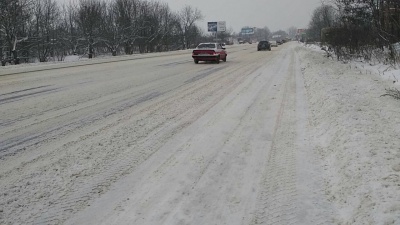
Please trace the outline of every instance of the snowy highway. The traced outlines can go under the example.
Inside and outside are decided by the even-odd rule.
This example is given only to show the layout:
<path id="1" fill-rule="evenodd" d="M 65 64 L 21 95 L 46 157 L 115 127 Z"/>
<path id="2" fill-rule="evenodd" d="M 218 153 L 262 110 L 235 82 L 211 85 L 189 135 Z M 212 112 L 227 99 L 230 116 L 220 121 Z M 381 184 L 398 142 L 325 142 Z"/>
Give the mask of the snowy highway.
<path id="1" fill-rule="evenodd" d="M 322 108 L 316 105 L 311 108 L 310 101 L 324 93 L 308 90 L 307 86 L 320 84 L 311 79 L 305 81 L 306 66 L 313 67 L 304 57 L 311 53 L 299 49 L 298 43 L 287 43 L 270 51 L 256 51 L 256 45 L 240 45 L 228 46 L 228 62 L 194 64 L 189 51 L 169 54 L 154 53 L 154 57 L 141 57 L 119 61 L 40 70 L 28 69 L 23 73 L 0 76 L 0 224 L 134 224 L 143 225 L 166 224 L 217 224 L 336 224 L 353 220 L 355 214 L 348 217 L 339 212 L 344 201 L 332 197 L 335 193 L 326 186 L 328 178 L 323 157 L 317 155 L 316 136 L 319 123 L 317 110 Z M 367 216 L 357 222 L 375 221 Z M 337 187 L 343 184 L 332 178 Z M 398 191 L 393 180 L 393 189 Z M 360 213 L 370 212 L 368 208 Z"/>

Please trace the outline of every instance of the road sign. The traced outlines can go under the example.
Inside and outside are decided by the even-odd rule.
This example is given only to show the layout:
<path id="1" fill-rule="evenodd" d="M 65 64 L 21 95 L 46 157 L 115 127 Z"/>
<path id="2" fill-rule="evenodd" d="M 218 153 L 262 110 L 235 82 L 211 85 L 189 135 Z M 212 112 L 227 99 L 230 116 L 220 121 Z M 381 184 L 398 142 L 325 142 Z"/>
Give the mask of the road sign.
<path id="1" fill-rule="evenodd" d="M 218 26 L 218 22 L 208 22 L 208 32 L 217 32 Z"/>

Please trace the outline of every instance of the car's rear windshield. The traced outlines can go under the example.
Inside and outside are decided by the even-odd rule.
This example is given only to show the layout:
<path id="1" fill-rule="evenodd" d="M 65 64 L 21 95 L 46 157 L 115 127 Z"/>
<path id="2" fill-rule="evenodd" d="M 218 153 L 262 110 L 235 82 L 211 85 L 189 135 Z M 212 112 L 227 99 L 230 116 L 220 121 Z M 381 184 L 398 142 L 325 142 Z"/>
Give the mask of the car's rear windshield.
<path id="1" fill-rule="evenodd" d="M 201 44 L 196 48 L 215 48 L 215 44 Z"/>
<path id="2" fill-rule="evenodd" d="M 268 43 L 268 41 L 260 41 L 259 43 L 261 44 Z"/>

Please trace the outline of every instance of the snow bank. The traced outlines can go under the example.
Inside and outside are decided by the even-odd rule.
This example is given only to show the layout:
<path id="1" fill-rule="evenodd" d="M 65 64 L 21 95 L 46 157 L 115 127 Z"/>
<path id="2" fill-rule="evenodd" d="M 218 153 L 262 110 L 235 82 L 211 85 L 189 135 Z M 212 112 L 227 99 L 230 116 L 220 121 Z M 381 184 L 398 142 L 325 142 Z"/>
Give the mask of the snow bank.
<path id="1" fill-rule="evenodd" d="M 385 93 L 385 89 L 393 87 L 392 82 L 377 79 L 378 73 L 372 71 L 366 72 L 364 68 L 350 64 L 346 64 L 324 57 L 322 53 L 298 46 L 295 50 L 300 57 L 311 113 L 310 123 L 313 130 L 314 148 L 320 156 L 324 164 L 325 190 L 328 199 L 335 205 L 339 214 L 334 224 L 400 224 L 400 101 L 388 96 L 380 97 Z M 392 74 L 398 75 L 398 71 L 393 70 Z"/>
<path id="2" fill-rule="evenodd" d="M 81 58 L 77 55 L 69 55 L 71 56 L 66 56 L 64 59 L 65 62 L 70 62 L 79 61 Z"/>
<path id="3" fill-rule="evenodd" d="M 360 70 L 360 73 L 369 74 L 373 74 L 382 79 L 391 81 L 397 85 L 400 85 L 400 68 L 399 70 L 400 65 L 386 65 L 378 61 L 382 61 L 382 59 L 378 60 L 379 59 L 375 59 L 370 62 L 368 62 L 364 60 L 358 60 L 360 61 L 354 60 L 346 63 L 350 64 L 349 68 L 353 67 L 352 66 L 356 69 Z M 303 46 L 307 47 L 307 48 L 320 53 L 325 53 L 325 51 L 319 46 L 315 44 L 304 44 Z M 379 55 L 382 56 L 383 58 L 383 55 Z"/>
<path id="4" fill-rule="evenodd" d="M 109 56 L 111 55 L 100 56 L 92 59 L 84 58 L 77 56 L 68 56 L 65 61 L 55 61 L 40 63 L 29 63 L 16 65 L 0 66 L 0 76 L 4 75 L 8 75 L 28 72 L 41 71 L 53 69 L 57 69 L 71 67 L 90 65 L 114 62 L 131 60 L 148 58 L 168 56 L 171 55 L 176 55 L 187 54 L 193 50 L 179 50 L 177 51 L 155 53 L 137 54 L 131 55 Z"/>
<path id="5" fill-rule="evenodd" d="M 382 79 L 391 81 L 392 82 L 398 86 L 400 86 L 400 69 L 392 65 L 386 65 L 382 64 L 372 65 L 366 63 L 360 62 L 355 62 L 352 64 L 355 64 L 358 68 L 363 69 L 368 73 L 374 74 L 378 76 Z"/>
<path id="6" fill-rule="evenodd" d="M 326 51 L 323 51 L 319 45 L 315 44 L 301 44 L 304 46 L 315 51 L 323 53 Z"/>

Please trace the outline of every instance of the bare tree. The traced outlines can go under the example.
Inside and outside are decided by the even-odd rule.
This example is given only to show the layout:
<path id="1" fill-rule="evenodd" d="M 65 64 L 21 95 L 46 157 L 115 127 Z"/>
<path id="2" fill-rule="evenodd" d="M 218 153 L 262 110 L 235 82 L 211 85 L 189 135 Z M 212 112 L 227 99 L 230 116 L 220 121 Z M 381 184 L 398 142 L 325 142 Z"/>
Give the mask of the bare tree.
<path id="1" fill-rule="evenodd" d="M 61 60 L 68 54 L 88 54 L 89 58 L 93 57 L 94 52 L 116 55 L 121 52 L 132 54 L 136 52 L 147 52 L 173 50 L 192 46 L 204 36 L 201 30 L 195 23 L 203 18 L 198 9 L 187 6 L 177 13 L 171 12 L 168 4 L 150 0 L 81 0 L 76 3 L 71 2 L 61 7 L 56 4 L 56 0 L 0 0 L 0 57 L 4 58 L 3 53 L 8 52 L 7 60 L 12 57 L 19 60 L 17 52 L 21 52 L 28 58 L 43 62 L 51 58 Z"/>
<path id="2" fill-rule="evenodd" d="M 176 40 L 179 40 L 179 35 L 178 37 L 180 24 L 179 23 L 179 19 L 177 15 L 171 11 L 168 5 L 164 5 L 164 9 L 160 12 L 161 18 L 160 24 L 162 31 L 162 37 L 160 41 L 161 47 L 162 45 L 161 50 L 165 50 L 167 51 L 171 49 L 171 46 L 176 46 Z"/>
<path id="3" fill-rule="evenodd" d="M 272 35 L 270 30 L 269 28 L 265 26 L 264 28 L 257 28 L 255 32 L 255 37 L 259 40 L 257 41 L 268 40 L 270 39 Z"/>
<path id="4" fill-rule="evenodd" d="M 181 40 L 184 48 L 189 48 L 192 42 L 193 41 L 191 37 L 193 37 L 194 34 L 191 32 L 198 32 L 198 29 L 193 27 L 197 27 L 196 26 L 195 22 L 203 20 L 203 16 L 200 10 L 197 9 L 187 5 L 180 11 L 179 15 L 180 19 L 181 36 Z"/>
<path id="5" fill-rule="evenodd" d="M 163 11 L 165 10 L 164 5 L 158 2 L 153 2 L 148 5 L 149 9 L 149 12 L 147 16 L 148 28 L 149 33 L 148 31 L 146 38 L 147 52 L 153 52 L 160 48 L 159 45 L 163 36 L 163 32 L 162 23 L 163 18 L 162 17 L 164 13 Z"/>
<path id="6" fill-rule="evenodd" d="M 175 13 L 169 12 L 167 16 L 165 18 L 164 32 L 163 38 L 163 42 L 166 50 L 173 50 L 180 49 L 183 47 L 180 43 L 181 37 L 181 25 L 179 15 Z"/>
<path id="7" fill-rule="evenodd" d="M 325 28 L 322 32 L 324 40 L 333 47 L 339 59 L 359 57 L 369 60 L 377 49 L 383 50 L 384 46 L 388 46 L 400 40 L 400 2 L 397 0 L 333 0 L 335 6 L 338 13 L 338 19 L 334 27 L 329 29 Z M 396 54 L 392 51 L 392 58 Z"/>
<path id="8" fill-rule="evenodd" d="M 40 62 L 44 62 L 47 61 L 48 56 L 51 55 L 54 57 L 54 52 L 56 47 L 57 41 L 56 29 L 58 25 L 60 17 L 59 16 L 59 9 L 55 1 L 51 0 L 35 0 L 33 3 L 34 27 L 34 36 L 32 37 L 34 40 L 38 58 L 39 58 Z"/>
<path id="9" fill-rule="evenodd" d="M 85 41 L 87 45 L 88 54 L 89 58 L 92 58 L 94 53 L 94 45 L 98 43 L 101 39 L 101 34 L 100 29 L 102 21 L 104 21 L 102 17 L 103 15 L 103 9 L 106 8 L 106 4 L 103 2 L 95 0 L 80 0 L 79 7 L 77 13 L 77 22 L 79 26 L 81 34 L 81 39 Z"/>
<path id="10" fill-rule="evenodd" d="M 58 38 L 61 49 L 58 50 L 66 53 L 64 54 L 78 54 L 79 49 L 83 43 L 79 38 L 80 34 L 79 33 L 78 23 L 76 18 L 78 17 L 78 6 L 73 3 L 69 3 L 68 5 L 63 5 L 62 12 L 62 18 L 59 26 L 57 31 L 59 35 Z"/>
<path id="11" fill-rule="evenodd" d="M 336 19 L 335 10 L 332 5 L 323 5 L 314 10 L 314 11 L 312 15 L 312 18 L 309 24 L 308 33 L 308 38 L 314 41 L 321 41 L 321 33 L 322 29 L 326 28 L 331 27 L 335 24 Z"/>
<path id="12" fill-rule="evenodd" d="M 386 37 L 385 39 L 391 43 L 400 42 L 400 2 L 397 0 L 381 0 L 376 3 L 375 9 L 377 8 L 375 15 L 376 15 L 375 20 L 376 25 L 379 32 L 382 36 Z"/>
<path id="13" fill-rule="evenodd" d="M 289 38 L 293 39 L 295 38 L 297 34 L 297 30 L 298 30 L 296 27 L 292 26 L 290 28 L 289 27 L 287 32 L 289 37 Z"/>
<path id="14" fill-rule="evenodd" d="M 120 47 L 123 43 L 124 42 L 123 29 L 117 21 L 118 19 L 118 15 L 117 11 L 118 9 L 115 4 L 117 3 L 109 3 L 106 8 L 103 9 L 103 17 L 102 15 L 103 20 L 101 24 L 100 31 L 102 35 L 102 41 L 105 45 L 108 50 L 111 51 L 113 56 L 116 56 L 118 52 Z"/>
<path id="15" fill-rule="evenodd" d="M 10 57 L 14 58 L 15 62 L 19 63 L 17 51 L 17 44 L 23 41 L 27 41 L 27 28 L 30 17 L 30 12 L 29 14 L 30 6 L 30 2 L 27 0 L 0 0 L 0 38 L 2 38 L 2 47 L 5 47 L 6 51 Z"/>
<path id="16" fill-rule="evenodd" d="M 123 42 L 124 48 L 126 54 L 133 54 L 134 44 L 139 37 L 139 30 L 140 26 L 139 17 L 141 13 L 141 5 L 139 0 L 116 0 L 115 5 L 116 23 L 120 30 L 123 38 Z"/>

